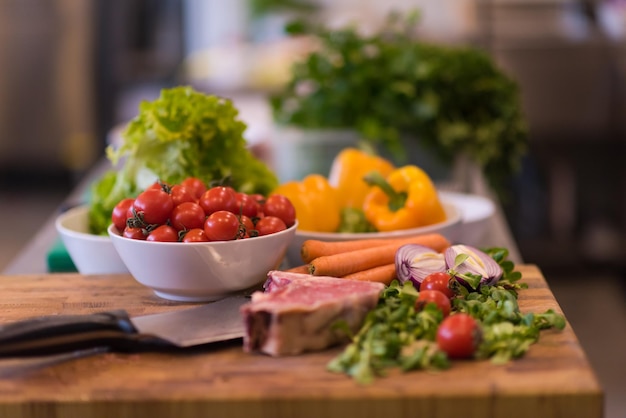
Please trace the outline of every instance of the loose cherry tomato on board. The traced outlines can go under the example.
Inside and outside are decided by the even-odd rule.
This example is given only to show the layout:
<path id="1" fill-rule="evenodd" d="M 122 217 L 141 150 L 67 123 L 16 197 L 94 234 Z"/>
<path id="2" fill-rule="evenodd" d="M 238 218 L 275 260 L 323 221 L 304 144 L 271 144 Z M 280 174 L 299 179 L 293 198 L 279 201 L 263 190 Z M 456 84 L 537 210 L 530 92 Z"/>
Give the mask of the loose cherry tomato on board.
<path id="1" fill-rule="evenodd" d="M 172 227 L 168 225 L 161 225 L 156 228 L 150 232 L 146 238 L 147 241 L 170 242 L 178 242 L 178 232 Z"/>
<path id="2" fill-rule="evenodd" d="M 122 235 L 123 237 L 131 239 L 145 240 L 146 236 L 143 229 L 138 227 L 125 227 L 123 230 Z"/>
<path id="3" fill-rule="evenodd" d="M 189 177 L 184 179 L 180 184 L 185 187 L 194 196 L 197 201 L 207 189 L 207 188 L 203 181 L 198 178 L 194 177 Z"/>
<path id="4" fill-rule="evenodd" d="M 444 318 L 448 316 L 451 310 L 451 306 L 450 299 L 443 293 L 437 290 L 420 290 L 419 295 L 415 303 L 416 308 L 418 311 L 423 309 L 428 303 L 435 303 L 437 306 L 443 313 Z"/>
<path id="5" fill-rule="evenodd" d="M 445 294 L 450 299 L 455 296 L 455 292 L 451 286 L 455 283 L 455 282 L 451 275 L 446 272 L 436 272 L 428 275 L 424 278 L 420 285 L 420 291 L 425 290 L 437 290 Z"/>
<path id="6" fill-rule="evenodd" d="M 182 242 L 186 243 L 197 242 L 208 242 L 209 240 L 205 233 L 203 229 L 199 228 L 195 228 L 187 231 L 184 235 L 182 239 Z"/>
<path id="7" fill-rule="evenodd" d="M 236 214 L 238 209 L 236 191 L 230 187 L 222 186 L 217 186 L 209 189 L 201 196 L 198 202 L 208 216 L 217 211 L 227 211 Z"/>
<path id="8" fill-rule="evenodd" d="M 265 201 L 262 207 L 263 212 L 265 216 L 274 216 L 280 218 L 285 224 L 288 227 L 292 226 L 295 222 L 296 218 L 296 211 L 294 206 L 288 198 L 279 194 L 275 194 L 269 196 Z"/>
<path id="9" fill-rule="evenodd" d="M 174 207 L 170 217 L 170 224 L 178 231 L 184 230 L 188 230 L 196 228 L 203 228 L 205 219 L 205 215 L 204 211 L 200 205 L 194 202 L 184 202 Z"/>
<path id="10" fill-rule="evenodd" d="M 441 350 L 447 353 L 448 357 L 453 358 L 469 358 L 473 356 L 481 341 L 482 335 L 480 328 L 476 320 L 468 314 L 462 313 L 458 313 L 449 316 L 443 320 L 438 329 L 436 339 L 438 345 Z"/>
<path id="11" fill-rule="evenodd" d="M 124 231 L 126 226 L 126 222 L 129 211 L 129 209 L 133 206 L 134 200 L 133 198 L 125 198 L 119 202 L 113 209 L 112 214 L 112 223 L 114 224 L 118 231 Z"/>
<path id="12" fill-rule="evenodd" d="M 283 220 L 277 217 L 273 216 L 265 216 L 258 220 L 255 226 L 259 236 L 269 235 L 275 233 L 285 230 L 287 228 Z"/>
<path id="13" fill-rule="evenodd" d="M 240 225 L 238 217 L 234 213 L 224 210 L 220 210 L 209 215 L 206 219 L 204 225 L 204 230 L 210 241 L 224 241 L 233 240 L 238 237 L 240 230 Z"/>
<path id="14" fill-rule="evenodd" d="M 197 199 L 195 197 L 187 188 L 179 184 L 177 185 L 173 185 L 170 189 L 170 193 L 174 206 L 180 205 L 181 203 L 188 202 L 196 202 Z"/>
<path id="15" fill-rule="evenodd" d="M 143 214 L 143 220 L 148 224 L 164 224 L 168 219 L 173 209 L 174 205 L 170 195 L 165 191 L 157 189 L 148 189 L 139 194 L 135 199 L 133 206 L 135 210 L 138 214 Z"/>

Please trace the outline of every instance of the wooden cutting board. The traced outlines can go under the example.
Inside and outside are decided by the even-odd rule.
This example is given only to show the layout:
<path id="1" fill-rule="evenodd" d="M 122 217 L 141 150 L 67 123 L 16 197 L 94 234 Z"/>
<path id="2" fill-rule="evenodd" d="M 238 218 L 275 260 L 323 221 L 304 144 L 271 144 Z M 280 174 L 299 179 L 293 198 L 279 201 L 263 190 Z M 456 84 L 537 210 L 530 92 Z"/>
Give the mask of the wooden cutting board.
<path id="1" fill-rule="evenodd" d="M 34 360 L 0 360 L 0 417 L 116 417 L 183 418 L 205 416 L 254 418 L 309 417 L 322 418 L 414 417 L 459 418 L 573 417 L 600 418 L 603 412 L 603 392 L 569 323 L 564 331 L 544 331 L 539 342 L 533 346 L 524 358 L 499 367 L 488 362 L 454 361 L 451 370 L 435 373 L 420 371 L 403 374 L 396 371 L 368 386 L 360 386 L 348 377 L 325 371 L 326 363 L 340 352 L 340 348 L 293 357 L 277 358 L 243 352 L 240 341 L 215 346 L 208 350 L 186 354 L 148 353 L 130 354 L 104 353 L 62 362 Z M 76 274 L 0 277 L 0 323 L 41 315 L 86 313 L 112 309 L 125 309 L 133 315 L 186 308 L 193 305 L 161 300 L 128 276 L 83 276 Z M 521 290 L 519 301 L 522 311 L 542 312 L 550 308 L 562 312 L 538 268 L 530 264 L 518 267 L 530 289 Z"/>

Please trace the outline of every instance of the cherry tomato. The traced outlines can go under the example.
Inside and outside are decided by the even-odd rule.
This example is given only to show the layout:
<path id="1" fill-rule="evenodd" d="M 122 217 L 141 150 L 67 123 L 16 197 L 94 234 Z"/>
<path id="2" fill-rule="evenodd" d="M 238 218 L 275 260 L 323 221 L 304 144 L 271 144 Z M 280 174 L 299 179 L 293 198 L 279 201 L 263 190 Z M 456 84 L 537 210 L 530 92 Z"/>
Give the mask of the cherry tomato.
<path id="1" fill-rule="evenodd" d="M 451 286 L 455 282 L 452 278 L 449 273 L 443 272 L 436 272 L 428 275 L 424 278 L 420 285 L 420 291 L 425 290 L 437 290 L 445 294 L 448 298 L 452 298 L 455 296 L 455 292 Z"/>
<path id="2" fill-rule="evenodd" d="M 415 303 L 416 309 L 419 310 L 423 309 L 428 303 L 435 303 L 439 309 L 443 312 L 443 316 L 446 317 L 450 314 L 451 309 L 451 305 L 450 300 L 445 294 L 437 290 L 420 290 L 419 295 Z"/>
<path id="3" fill-rule="evenodd" d="M 238 209 L 236 191 L 230 187 L 222 186 L 217 186 L 209 189 L 201 196 L 198 202 L 208 216 L 217 211 L 226 211 L 231 212 L 234 214 L 238 213 Z"/>
<path id="4" fill-rule="evenodd" d="M 127 209 L 126 217 L 127 221 L 129 218 L 133 218 L 135 216 L 134 209 L 134 201 L 132 205 Z"/>
<path id="5" fill-rule="evenodd" d="M 238 208 L 236 214 L 239 215 L 243 215 L 247 217 L 252 218 L 256 217 L 260 210 L 261 206 L 253 196 L 248 194 L 240 192 L 236 194 L 237 198 L 237 206 Z"/>
<path id="6" fill-rule="evenodd" d="M 204 193 L 207 189 L 207 188 L 203 181 L 198 178 L 194 177 L 188 177 L 183 180 L 180 184 L 186 188 L 194 196 L 196 200 L 200 198 Z"/>
<path id="7" fill-rule="evenodd" d="M 180 205 L 181 203 L 188 202 L 196 202 L 197 199 L 194 196 L 187 188 L 181 185 L 175 185 L 170 188 L 170 193 L 174 206 Z"/>
<path id="8" fill-rule="evenodd" d="M 126 222 L 128 213 L 134 202 L 134 198 L 125 198 L 120 201 L 113 209 L 112 214 L 112 223 L 114 224 L 118 231 L 123 231 L 126 226 Z"/>
<path id="9" fill-rule="evenodd" d="M 204 230 L 210 241 L 224 241 L 233 240 L 238 237 L 240 229 L 239 219 L 234 213 L 223 210 L 214 212 L 206 218 L 204 225 Z"/>
<path id="10" fill-rule="evenodd" d="M 156 228 L 150 232 L 146 238 L 147 241 L 170 242 L 178 242 L 178 232 L 172 227 L 168 225 L 161 225 Z"/>
<path id="11" fill-rule="evenodd" d="M 133 239 L 145 240 L 146 236 L 143 229 L 138 227 L 125 227 L 123 230 L 122 236 L 126 238 Z"/>
<path id="12" fill-rule="evenodd" d="M 206 242 L 210 241 L 203 229 L 199 228 L 195 228 L 187 231 L 184 235 L 182 239 L 182 242 L 186 243 L 195 242 Z"/>
<path id="13" fill-rule="evenodd" d="M 166 183 L 159 180 L 158 180 L 146 188 L 146 190 L 153 189 L 166 191 L 169 190 L 170 185 Z"/>
<path id="14" fill-rule="evenodd" d="M 438 345 L 441 350 L 447 353 L 448 357 L 453 358 L 469 358 L 473 356 L 481 340 L 482 336 L 481 331 L 477 322 L 474 318 L 467 314 L 463 313 L 459 313 L 449 316 L 443 320 L 438 329 L 436 339 Z"/>
<path id="15" fill-rule="evenodd" d="M 254 223 L 253 223 L 252 219 L 247 216 L 243 215 L 242 214 L 239 218 L 240 224 L 243 228 L 244 238 L 249 238 L 249 237 L 258 235 L 258 233 L 255 229 Z"/>
<path id="16" fill-rule="evenodd" d="M 259 205 L 258 211 L 256 217 L 260 218 L 264 216 L 263 210 L 263 206 L 265 202 L 266 198 L 264 195 L 256 193 L 257 194 L 250 194 L 250 195 Z"/>
<path id="17" fill-rule="evenodd" d="M 136 198 L 133 205 L 134 208 L 137 213 L 143 213 L 143 219 L 148 224 L 164 224 L 168 219 L 173 209 L 174 205 L 170 195 L 165 191 L 157 189 L 148 189 L 139 194 Z"/>
<path id="18" fill-rule="evenodd" d="M 277 217 L 273 216 L 265 216 L 258 220 L 254 228 L 258 231 L 258 235 L 261 236 L 268 235 L 282 231 L 287 229 L 285 222 L 281 219 Z"/>
<path id="19" fill-rule="evenodd" d="M 204 211 L 200 205 L 194 202 L 184 202 L 174 207 L 170 217 L 170 224 L 178 231 L 184 230 L 188 230 L 196 228 L 203 228 L 205 217 Z"/>
<path id="20" fill-rule="evenodd" d="M 294 206 L 288 198 L 279 194 L 275 194 L 268 197 L 263 204 L 262 209 L 265 216 L 274 216 L 280 218 L 285 224 L 288 227 L 292 226 L 295 222 L 296 218 L 296 211 Z"/>

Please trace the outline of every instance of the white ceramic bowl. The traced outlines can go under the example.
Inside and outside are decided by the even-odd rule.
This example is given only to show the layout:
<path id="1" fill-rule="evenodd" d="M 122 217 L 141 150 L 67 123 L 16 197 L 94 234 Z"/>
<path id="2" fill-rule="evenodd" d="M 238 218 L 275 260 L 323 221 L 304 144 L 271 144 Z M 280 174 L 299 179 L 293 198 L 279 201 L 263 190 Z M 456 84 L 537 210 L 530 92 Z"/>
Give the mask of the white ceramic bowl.
<path id="1" fill-rule="evenodd" d="M 492 244 L 483 242 L 488 230 L 489 224 L 496 211 L 496 204 L 490 199 L 481 195 L 447 192 L 441 192 L 442 199 L 452 203 L 461 211 L 461 224 L 457 239 L 461 243 L 478 247 L 491 245 Z"/>
<path id="2" fill-rule="evenodd" d="M 55 226 L 68 253 L 79 272 L 86 275 L 128 273 L 128 270 L 116 251 L 110 238 L 105 235 L 96 235 L 89 232 L 88 223 L 88 214 L 89 208 L 86 204 L 70 209 L 59 215 L 55 221 Z"/>
<path id="3" fill-rule="evenodd" d="M 191 243 L 169 242 L 152 242 L 121 237 L 113 224 L 109 226 L 108 231 L 114 246 L 130 272 L 138 282 L 152 289 L 156 295 L 165 299 L 189 302 L 200 302 L 217 300 L 237 292 L 255 287 L 264 282 L 268 271 L 278 268 L 284 257 L 288 246 L 295 236 L 297 224 L 284 231 L 260 237 L 230 241 Z"/>
<path id="4" fill-rule="evenodd" d="M 300 253 L 302 245 L 306 240 L 313 239 L 329 242 L 349 240 L 367 239 L 374 238 L 398 238 L 407 236 L 437 232 L 445 236 L 452 242 L 457 241 L 462 219 L 460 210 L 454 203 L 449 201 L 442 196 L 441 200 L 445 210 L 447 217 L 445 221 L 430 225 L 416 228 L 386 232 L 362 233 L 330 233 L 306 231 L 300 230 L 296 231 L 295 237 L 288 249 L 287 254 L 287 261 L 290 266 L 297 266 L 303 263 Z"/>

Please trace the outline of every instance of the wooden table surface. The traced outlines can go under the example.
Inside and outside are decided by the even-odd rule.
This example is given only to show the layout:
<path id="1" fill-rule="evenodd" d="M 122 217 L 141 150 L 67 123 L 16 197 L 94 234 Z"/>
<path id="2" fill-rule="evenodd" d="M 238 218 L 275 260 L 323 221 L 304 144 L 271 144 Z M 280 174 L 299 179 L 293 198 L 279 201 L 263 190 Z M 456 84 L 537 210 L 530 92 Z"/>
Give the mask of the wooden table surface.
<path id="1" fill-rule="evenodd" d="M 152 418 L 169 417 L 183 418 L 204 416 L 253 418 L 310 417 L 321 418 L 414 417 L 459 418 L 573 417 L 600 418 L 603 412 L 603 391 L 569 323 L 564 331 L 543 331 L 539 342 L 533 346 L 524 358 L 499 367 L 488 362 L 456 361 L 449 370 L 437 373 L 419 371 L 403 374 L 396 371 L 368 386 L 360 386 L 348 377 L 325 371 L 326 363 L 339 352 L 339 348 L 294 357 L 276 358 L 243 352 L 240 340 L 194 353 L 103 353 L 62 362 L 6 359 L 0 361 L 0 417 L 148 417 Z M 191 305 L 161 300 L 128 276 L 83 276 L 76 274 L 0 276 L 0 323 L 41 315 L 83 313 L 122 308 L 134 315 L 184 308 Z M 522 311 L 542 312 L 550 308 L 561 310 L 538 268 L 532 264 L 518 267 L 530 289 L 521 290 L 519 301 Z"/>

